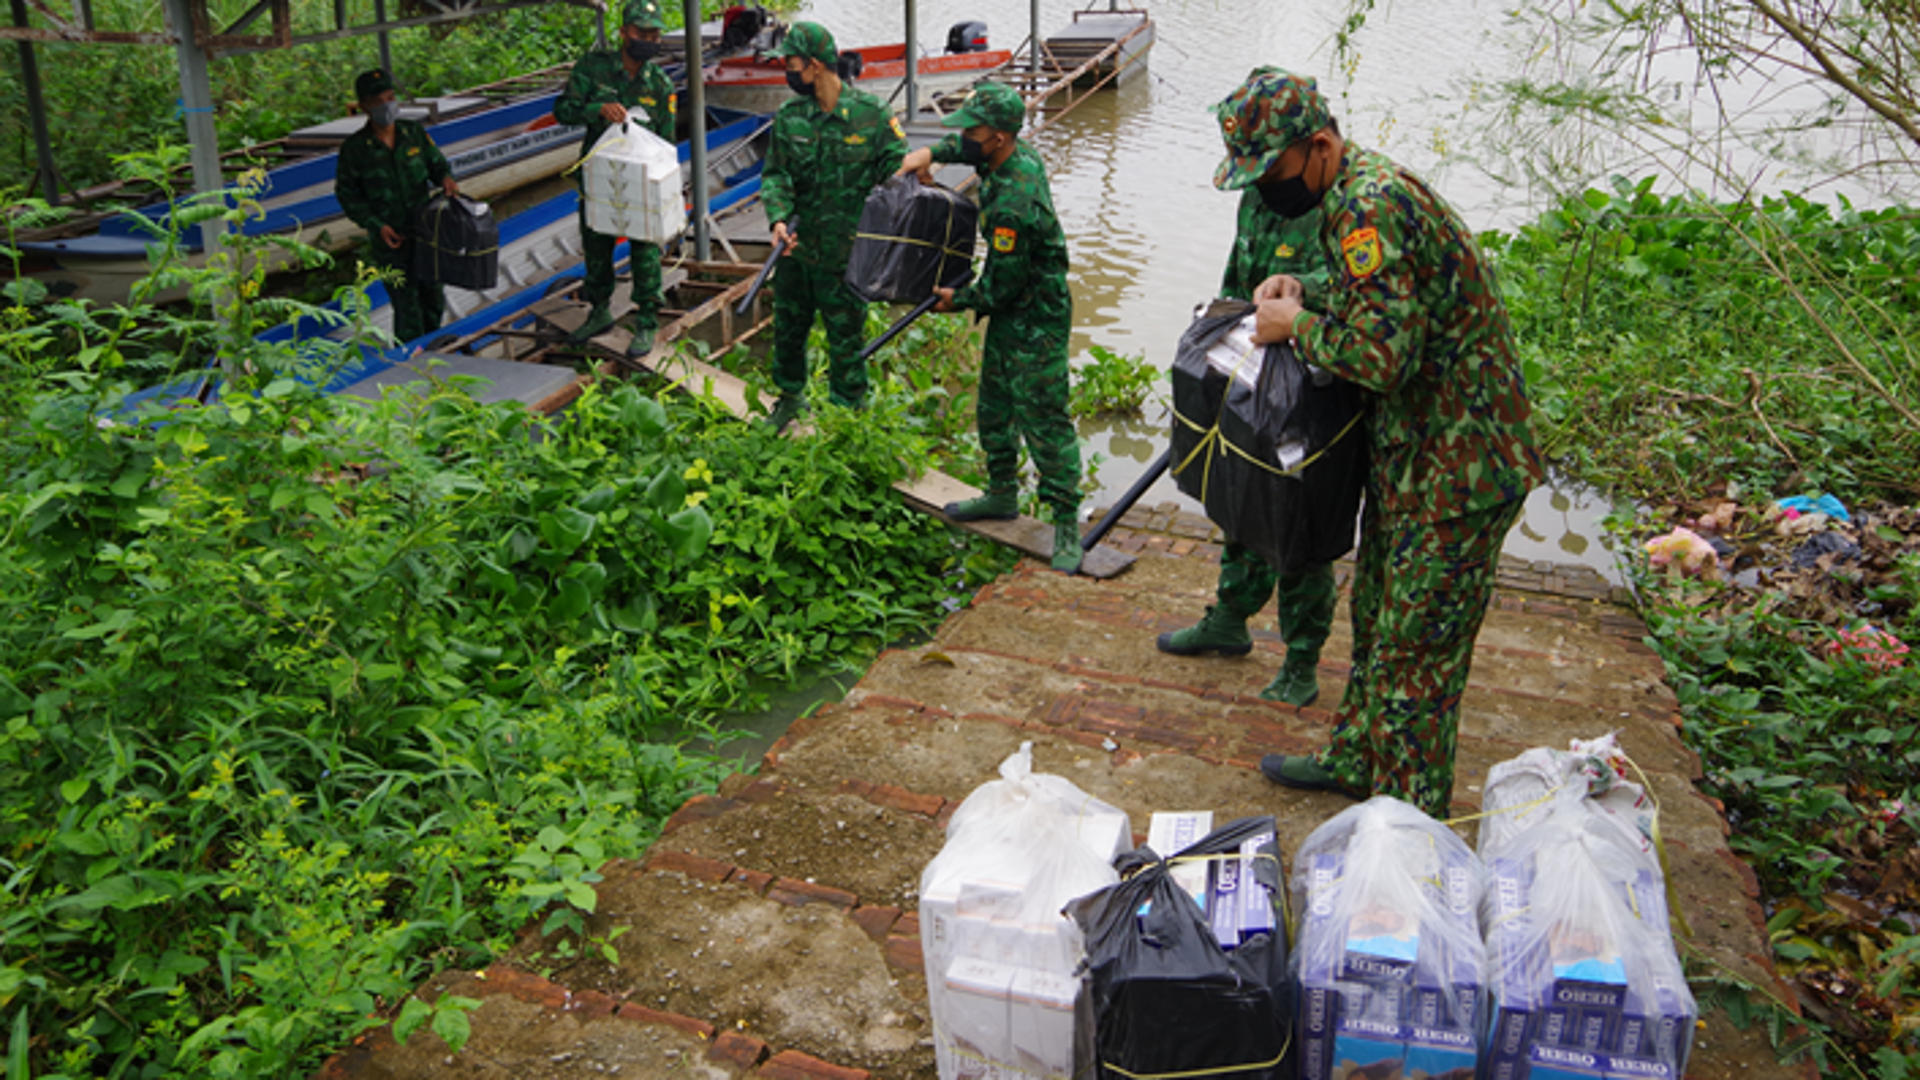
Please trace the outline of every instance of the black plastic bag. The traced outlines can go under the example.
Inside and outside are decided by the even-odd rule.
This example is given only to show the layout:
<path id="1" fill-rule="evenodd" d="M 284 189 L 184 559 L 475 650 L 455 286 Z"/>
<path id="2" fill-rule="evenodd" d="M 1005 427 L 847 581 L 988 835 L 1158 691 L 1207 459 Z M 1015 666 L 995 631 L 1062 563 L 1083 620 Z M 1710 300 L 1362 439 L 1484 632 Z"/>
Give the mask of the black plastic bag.
<path id="1" fill-rule="evenodd" d="M 1215 301 L 1183 334 L 1172 372 L 1174 416 L 1171 441 L 1172 470 L 1178 489 L 1202 502 L 1208 515 L 1230 539 L 1250 549 L 1282 573 L 1297 573 L 1343 556 L 1353 549 L 1356 519 L 1364 491 L 1369 458 L 1364 423 L 1364 401 L 1359 388 L 1303 363 L 1291 344 L 1240 350 L 1230 372 L 1209 361 L 1208 352 L 1228 337 L 1254 306 L 1240 301 Z"/>
<path id="2" fill-rule="evenodd" d="M 1259 840 L 1252 874 L 1271 902 L 1274 931 L 1243 939 L 1234 949 L 1222 949 L 1207 916 L 1172 877 L 1169 863 L 1146 847 L 1121 856 L 1114 865 L 1124 874 L 1138 869 L 1121 883 L 1071 902 L 1065 912 L 1083 930 L 1087 955 L 1083 1023 L 1090 1021 L 1098 1071 L 1082 1067 L 1079 1075 L 1112 1078 L 1156 1076 L 1204 1071 L 1223 1080 L 1278 1080 L 1290 1045 L 1294 1008 L 1288 965 L 1276 829 L 1272 816 L 1242 818 L 1213 831 L 1174 857 L 1241 853 L 1243 843 Z"/>
<path id="3" fill-rule="evenodd" d="M 499 231 L 489 206 L 460 196 L 448 197 L 443 194 L 432 197 L 419 214 L 414 250 L 412 272 L 419 281 L 429 284 L 451 285 L 476 291 L 493 288 L 498 284 Z"/>
<path id="4" fill-rule="evenodd" d="M 943 186 L 922 184 L 912 175 L 895 176 L 875 188 L 865 202 L 850 253 L 845 282 L 856 295 L 869 302 L 917 303 L 929 297 L 936 286 L 958 288 L 970 274 L 979 212 L 975 203 Z"/>

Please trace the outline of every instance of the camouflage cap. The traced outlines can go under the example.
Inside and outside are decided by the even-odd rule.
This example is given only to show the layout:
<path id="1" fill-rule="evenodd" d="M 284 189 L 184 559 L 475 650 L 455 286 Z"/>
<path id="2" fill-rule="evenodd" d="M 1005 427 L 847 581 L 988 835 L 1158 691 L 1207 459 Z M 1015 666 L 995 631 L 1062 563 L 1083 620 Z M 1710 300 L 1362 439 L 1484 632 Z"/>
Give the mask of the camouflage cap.
<path id="1" fill-rule="evenodd" d="M 837 63 L 839 55 L 834 39 L 829 31 L 819 24 L 811 22 L 794 23 L 781 41 L 768 55 L 777 58 L 795 57 L 816 60 L 831 67 Z"/>
<path id="2" fill-rule="evenodd" d="M 629 0 L 623 10 L 623 25 L 647 29 L 665 30 L 667 25 L 661 6 L 661 0 Z"/>
<path id="3" fill-rule="evenodd" d="M 357 101 L 367 101 L 388 90 L 394 89 L 394 83 L 384 70 L 375 69 L 360 74 L 356 79 L 354 84 Z"/>
<path id="4" fill-rule="evenodd" d="M 1293 75 L 1273 66 L 1254 69 L 1240 87 L 1213 108 L 1228 155 L 1215 172 L 1214 187 L 1223 190 L 1243 189 L 1253 184 L 1270 169 L 1286 148 L 1328 126 L 1333 118 L 1313 78 Z"/>
<path id="5" fill-rule="evenodd" d="M 1020 131 L 1026 114 L 1025 103 L 1017 92 L 1004 84 L 986 81 L 973 89 L 964 100 L 960 108 L 942 119 L 942 126 L 960 128 L 982 125 L 998 130 L 1016 134 Z"/>

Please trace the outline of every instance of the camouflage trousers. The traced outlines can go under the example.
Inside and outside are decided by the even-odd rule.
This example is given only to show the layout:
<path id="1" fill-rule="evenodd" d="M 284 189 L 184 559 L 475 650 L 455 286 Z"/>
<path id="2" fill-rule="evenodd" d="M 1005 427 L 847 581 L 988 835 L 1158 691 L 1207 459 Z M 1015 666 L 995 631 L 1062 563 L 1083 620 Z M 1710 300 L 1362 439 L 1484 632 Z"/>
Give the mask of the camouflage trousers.
<path id="1" fill-rule="evenodd" d="M 845 263 L 835 266 L 816 264 L 788 255 L 774 272 L 774 381 L 782 395 L 797 396 L 804 392 L 808 376 L 807 343 L 817 312 L 825 328 L 830 366 L 830 399 L 837 405 L 857 407 L 865 403 L 869 382 L 866 364 L 857 358 L 865 343 L 864 335 L 867 306 L 844 282 Z"/>
<path id="2" fill-rule="evenodd" d="M 414 280 L 412 262 L 414 243 L 410 237 L 405 239 L 399 249 L 389 249 L 376 235 L 369 237 L 368 263 L 381 270 L 398 270 L 405 280 L 397 284 L 388 281 L 387 289 L 392 312 L 392 332 L 397 340 L 404 343 L 426 335 L 439 328 L 444 318 L 444 290 L 442 285 L 421 283 Z"/>
<path id="3" fill-rule="evenodd" d="M 1020 446 L 1023 439 L 1039 476 L 1038 488 L 1041 499 L 1053 508 L 1056 521 L 1075 521 L 1080 503 L 1081 458 L 1077 435 L 1068 410 L 1071 378 L 1068 361 L 1069 326 L 1058 320 L 1024 320 L 1016 316 L 991 316 L 984 343 L 976 415 L 979 440 L 986 457 L 990 491 L 1017 490 Z"/>
<path id="4" fill-rule="evenodd" d="M 633 312 L 629 318 L 635 333 L 651 335 L 657 328 L 662 289 L 661 250 L 657 245 L 632 241 L 629 245 Z M 578 213 L 584 253 L 585 282 L 581 295 L 590 305 L 600 306 L 611 302 L 616 282 L 614 253 L 620 238 L 587 228 L 585 205 L 582 201 Z"/>
<path id="5" fill-rule="evenodd" d="M 1319 565 L 1297 574 L 1282 574 L 1249 549 L 1229 540 L 1223 547 L 1217 593 L 1218 608 L 1243 622 L 1252 618 L 1264 607 L 1269 597 L 1277 597 L 1279 629 L 1286 646 L 1287 663 L 1317 666 L 1323 645 L 1331 630 L 1337 598 L 1337 587 L 1331 563 Z"/>
<path id="6" fill-rule="evenodd" d="M 1503 540 L 1524 504 L 1516 500 L 1438 523 L 1368 514 L 1363 529 L 1351 602 L 1354 641 L 1352 674 L 1338 712 L 1330 746 L 1318 756 L 1321 763 L 1349 788 L 1402 798 L 1437 819 L 1446 819 L 1450 807 L 1460 698 L 1468 681 L 1474 643 L 1492 595 Z"/>

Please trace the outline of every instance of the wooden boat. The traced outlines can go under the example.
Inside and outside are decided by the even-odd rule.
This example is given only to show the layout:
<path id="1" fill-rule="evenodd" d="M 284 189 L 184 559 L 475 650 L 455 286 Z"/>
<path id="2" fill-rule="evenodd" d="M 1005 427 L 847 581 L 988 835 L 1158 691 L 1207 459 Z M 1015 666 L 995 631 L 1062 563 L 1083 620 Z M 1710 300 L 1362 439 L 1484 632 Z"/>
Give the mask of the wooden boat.
<path id="1" fill-rule="evenodd" d="M 706 70 L 705 89 L 707 103 L 758 113 L 772 112 L 795 95 L 786 83 L 784 60 L 748 56 L 726 59 Z M 1013 60 L 1013 53 L 1002 49 L 952 54 L 921 55 L 917 63 L 917 81 L 921 93 L 930 95 L 966 88 Z M 853 84 L 898 108 L 904 108 L 904 95 L 899 95 L 906 69 L 904 43 L 856 49 L 864 63 Z"/>

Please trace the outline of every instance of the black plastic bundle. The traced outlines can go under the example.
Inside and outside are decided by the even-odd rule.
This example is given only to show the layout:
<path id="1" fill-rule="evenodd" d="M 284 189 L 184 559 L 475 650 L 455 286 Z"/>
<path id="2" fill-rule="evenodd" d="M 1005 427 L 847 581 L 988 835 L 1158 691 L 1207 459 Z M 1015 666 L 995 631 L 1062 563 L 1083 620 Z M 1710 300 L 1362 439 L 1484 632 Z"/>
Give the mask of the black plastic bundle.
<path id="1" fill-rule="evenodd" d="M 1179 490 L 1203 502 L 1207 515 L 1230 539 L 1250 549 L 1282 573 L 1296 573 L 1343 556 L 1352 549 L 1369 460 L 1361 392 L 1351 384 L 1304 364 L 1290 343 L 1254 349 L 1235 358 L 1231 372 L 1209 361 L 1208 355 L 1254 307 L 1242 301 L 1215 301 L 1184 332 L 1171 374 L 1174 414 L 1171 438 L 1172 470 Z"/>
<path id="2" fill-rule="evenodd" d="M 460 196 L 450 197 L 435 195 L 420 211 L 414 248 L 413 273 L 420 281 L 430 284 L 451 285 L 472 290 L 492 289 L 498 282 L 499 239 L 497 225 L 488 206 Z"/>
<path id="3" fill-rule="evenodd" d="M 970 274 L 979 210 L 972 201 L 940 185 L 924 185 L 911 175 L 894 176 L 874 189 L 865 202 L 852 246 L 845 281 L 854 294 L 869 302 L 917 303 L 929 297 L 936 286 L 958 288 Z"/>
<path id="4" fill-rule="evenodd" d="M 1232 1080 L 1272 1080 L 1279 1077 L 1291 1040 L 1294 1010 L 1283 918 L 1277 903 L 1282 894 L 1275 824 L 1271 816 L 1241 818 L 1215 830 L 1174 856 L 1239 855 L 1250 841 L 1254 845 L 1253 878 L 1272 897 L 1274 931 L 1244 938 L 1232 949 L 1222 949 L 1207 915 L 1173 878 L 1169 862 L 1145 847 L 1121 856 L 1114 865 L 1127 877 L 1119 884 L 1073 901 L 1065 910 L 1084 933 L 1087 970 L 1083 1003 L 1093 1028 L 1092 1044 L 1100 1066 L 1096 1075 L 1081 1067 L 1079 1074 L 1112 1078 L 1203 1073 Z"/>

